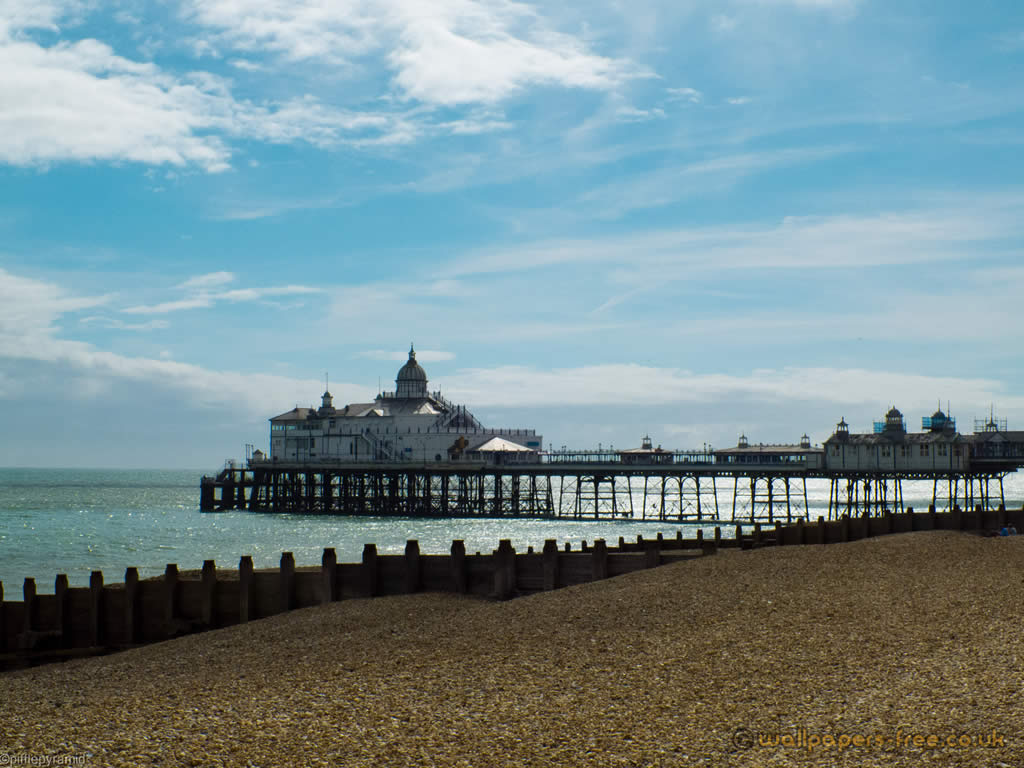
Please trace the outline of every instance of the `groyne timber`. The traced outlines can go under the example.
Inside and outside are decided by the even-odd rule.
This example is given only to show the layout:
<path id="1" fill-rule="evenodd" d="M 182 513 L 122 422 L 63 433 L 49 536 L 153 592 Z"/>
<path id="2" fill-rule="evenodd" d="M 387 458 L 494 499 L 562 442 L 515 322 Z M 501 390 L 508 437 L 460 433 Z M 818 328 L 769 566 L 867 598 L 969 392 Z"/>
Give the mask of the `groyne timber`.
<path id="1" fill-rule="evenodd" d="M 1024 531 L 1024 509 L 984 509 L 979 506 L 971 512 L 962 510 L 892 513 L 851 517 L 765 526 L 758 523 L 748 530 L 737 524 L 733 538 L 725 538 L 717 527 L 713 536 L 684 539 L 680 531 L 673 537 L 621 539 L 611 547 L 602 539 L 575 549 L 549 539 L 541 551 L 516 552 L 509 541 L 502 541 L 494 552 L 468 554 L 462 541 L 454 541 L 448 554 L 421 554 L 417 541 L 409 541 L 403 555 L 379 555 L 374 544 L 367 544 L 359 563 L 338 563 L 334 549 L 325 549 L 320 566 L 298 568 L 291 553 L 283 553 L 277 569 L 254 570 L 251 557 L 241 557 L 237 572 L 218 569 L 214 561 L 205 561 L 200 571 L 183 572 L 170 563 L 161 578 L 139 580 L 137 568 L 128 568 L 122 583 L 106 583 L 102 572 L 93 572 L 89 587 L 69 587 L 66 574 L 55 577 L 55 595 L 38 594 L 34 579 L 25 579 L 22 600 L 6 600 L 0 583 L 0 670 L 116 651 L 344 599 L 407 594 L 429 591 L 471 595 L 501 600 L 601 580 L 636 571 L 714 554 L 722 548 L 750 549 L 768 546 L 831 544 L 896 533 L 933 530 L 993 531 L 1011 526 Z"/>

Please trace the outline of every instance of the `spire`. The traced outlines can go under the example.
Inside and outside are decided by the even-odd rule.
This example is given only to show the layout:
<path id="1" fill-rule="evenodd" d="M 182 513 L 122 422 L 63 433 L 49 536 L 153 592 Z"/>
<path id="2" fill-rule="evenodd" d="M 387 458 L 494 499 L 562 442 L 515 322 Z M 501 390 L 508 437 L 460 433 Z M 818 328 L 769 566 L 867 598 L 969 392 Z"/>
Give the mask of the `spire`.
<path id="1" fill-rule="evenodd" d="M 409 360 L 414 361 L 416 360 L 415 353 L 413 344 L 412 342 L 410 343 Z"/>

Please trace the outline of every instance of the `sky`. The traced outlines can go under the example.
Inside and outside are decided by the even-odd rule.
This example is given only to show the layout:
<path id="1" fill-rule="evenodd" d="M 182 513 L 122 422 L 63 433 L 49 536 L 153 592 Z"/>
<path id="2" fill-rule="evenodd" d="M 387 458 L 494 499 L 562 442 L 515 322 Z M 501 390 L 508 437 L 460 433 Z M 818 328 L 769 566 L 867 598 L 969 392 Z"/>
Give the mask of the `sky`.
<path id="1" fill-rule="evenodd" d="M 823 442 L 843 416 L 859 432 L 896 404 L 913 430 L 941 404 L 967 433 L 990 412 L 1024 430 L 1024 78 L 1024 6 L 1017 0 L 672 0 L 520 2 L 509 0 L 113 0 L 0 0 L 0 466 L 217 468 L 250 445 L 267 449 L 270 416 L 318 401 L 327 381 L 337 403 L 364 402 L 393 383 L 412 342 L 435 390 L 469 407 L 486 426 L 535 428 L 555 448 L 637 447 L 645 433 L 667 448 L 728 447 L 743 433 L 754 443 Z"/>

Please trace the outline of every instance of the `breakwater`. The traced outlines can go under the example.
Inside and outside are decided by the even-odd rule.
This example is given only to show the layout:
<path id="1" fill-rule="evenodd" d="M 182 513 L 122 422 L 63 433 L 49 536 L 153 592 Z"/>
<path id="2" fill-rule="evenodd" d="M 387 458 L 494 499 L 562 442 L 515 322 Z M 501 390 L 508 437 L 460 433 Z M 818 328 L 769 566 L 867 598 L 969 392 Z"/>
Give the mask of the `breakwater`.
<path id="1" fill-rule="evenodd" d="M 4 669 L 126 649 L 187 634 L 242 623 L 292 610 L 341 600 L 434 591 L 503 599 L 590 582 L 714 553 L 723 547 L 750 549 L 764 546 L 830 544 L 904 532 L 931 530 L 995 530 L 1009 525 L 1024 531 L 1024 509 L 967 510 L 890 513 L 797 523 L 755 527 L 747 532 L 737 525 L 734 538 L 725 538 L 717 527 L 713 537 L 684 538 L 681 531 L 674 537 L 623 539 L 613 546 L 600 539 L 577 549 L 548 540 L 541 551 L 517 552 L 506 539 L 491 553 L 468 554 L 462 541 L 455 540 L 447 554 L 423 554 L 416 541 L 408 541 L 404 555 L 379 555 L 374 544 L 365 545 L 360 563 L 338 563 L 334 549 L 325 549 L 319 566 L 297 567 L 292 553 L 283 553 L 277 569 L 254 569 L 250 556 L 242 557 L 237 570 L 219 570 L 213 561 L 206 561 L 201 570 L 183 572 L 170 563 L 161 577 L 141 580 L 135 567 L 127 569 L 123 583 L 106 583 L 102 572 L 93 572 L 89 587 L 69 587 L 66 575 L 57 575 L 54 595 L 37 594 L 35 579 L 25 579 L 21 600 L 6 600 L 0 583 L 0 666 Z"/>

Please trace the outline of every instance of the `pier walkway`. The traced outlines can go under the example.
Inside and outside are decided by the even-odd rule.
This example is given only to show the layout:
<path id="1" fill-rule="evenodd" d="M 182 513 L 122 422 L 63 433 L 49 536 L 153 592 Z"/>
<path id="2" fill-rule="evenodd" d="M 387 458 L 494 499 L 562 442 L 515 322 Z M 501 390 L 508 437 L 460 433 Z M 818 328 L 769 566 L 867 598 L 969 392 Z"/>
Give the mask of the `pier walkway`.
<path id="1" fill-rule="evenodd" d="M 823 466 L 821 449 L 782 451 L 766 445 L 764 450 L 735 454 L 707 451 L 665 452 L 653 457 L 624 458 L 629 454 L 599 451 L 549 452 L 531 461 L 516 461 L 513 455 L 498 463 L 466 461 L 428 462 L 251 461 L 244 465 L 230 463 L 216 476 L 201 479 L 201 509 L 207 511 L 238 509 L 273 512 L 418 517 L 524 517 L 578 519 L 625 519 L 690 522 L 719 521 L 744 522 L 790 521 L 810 518 L 806 481 L 819 478 L 831 484 L 827 519 L 866 513 L 874 515 L 905 510 L 902 487 L 904 480 L 932 482 L 932 505 L 938 508 L 991 508 L 1005 503 L 1003 478 L 1024 465 L 1024 448 L 1013 454 L 973 458 L 968 469 L 829 469 Z"/>

